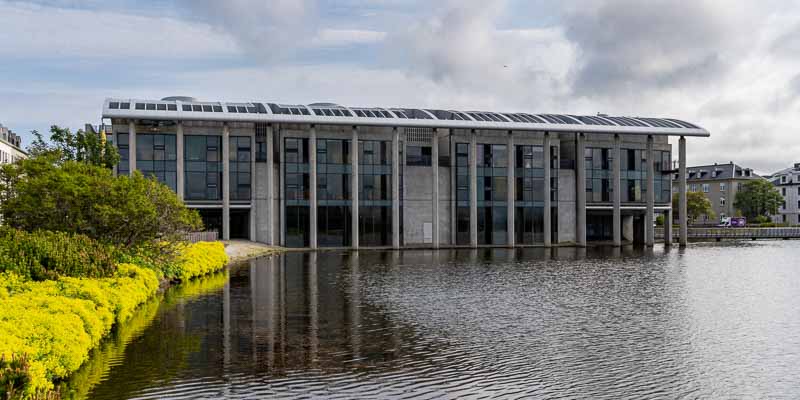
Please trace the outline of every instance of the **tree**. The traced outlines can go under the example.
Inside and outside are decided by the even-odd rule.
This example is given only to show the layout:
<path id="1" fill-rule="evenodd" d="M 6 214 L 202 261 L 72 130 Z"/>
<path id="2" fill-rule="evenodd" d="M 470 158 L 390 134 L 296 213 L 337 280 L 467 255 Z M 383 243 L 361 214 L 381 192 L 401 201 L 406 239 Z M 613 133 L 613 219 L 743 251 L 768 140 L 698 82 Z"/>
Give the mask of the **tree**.
<path id="1" fill-rule="evenodd" d="M 716 217 L 710 201 L 703 193 L 697 192 L 687 192 L 687 214 L 689 223 L 694 223 L 701 215 L 705 215 L 710 219 L 715 219 Z M 674 193 L 672 200 L 672 209 L 676 211 L 675 215 L 679 215 L 680 211 L 679 204 L 679 193 Z"/>
<path id="2" fill-rule="evenodd" d="M 783 198 L 778 190 L 769 181 L 762 179 L 757 179 L 749 182 L 742 186 L 742 190 L 738 192 L 735 199 L 734 206 L 741 211 L 743 215 L 749 219 L 755 220 L 759 216 L 768 218 L 772 214 L 776 214 L 783 202 Z"/>
<path id="3" fill-rule="evenodd" d="M 34 157 L 42 155 L 53 155 L 57 162 L 74 161 L 105 167 L 110 169 L 119 162 L 119 154 L 115 146 L 105 139 L 105 134 L 87 133 L 79 129 L 74 135 L 69 128 L 62 128 L 54 124 L 50 129 L 50 143 L 46 142 L 37 130 L 31 132 L 35 139 L 27 149 L 30 156 Z"/>
<path id="4" fill-rule="evenodd" d="M 168 187 L 137 172 L 130 176 L 114 177 L 109 169 L 84 162 L 62 159 L 59 152 L 47 153 L 0 168 L 0 213 L 5 223 L 13 227 L 27 231 L 44 230 L 84 234 L 96 240 L 125 248 L 142 247 L 157 248 L 165 243 L 177 243 L 184 232 L 201 229 L 202 223 L 196 211 L 188 209 Z"/>

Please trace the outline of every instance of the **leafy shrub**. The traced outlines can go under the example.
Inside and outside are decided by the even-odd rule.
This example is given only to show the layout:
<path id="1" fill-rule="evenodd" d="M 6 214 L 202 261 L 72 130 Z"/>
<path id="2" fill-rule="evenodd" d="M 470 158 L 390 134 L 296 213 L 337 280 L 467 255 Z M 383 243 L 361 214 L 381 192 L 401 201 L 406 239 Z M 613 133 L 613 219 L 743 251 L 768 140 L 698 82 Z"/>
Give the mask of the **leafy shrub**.
<path id="1" fill-rule="evenodd" d="M 224 245 L 220 242 L 200 242 L 183 246 L 180 250 L 180 254 L 176 262 L 178 270 L 177 278 L 184 281 L 199 276 L 205 275 L 209 273 L 217 271 L 225 267 L 228 262 L 228 258 L 225 252 Z"/>
<path id="2" fill-rule="evenodd" d="M 759 224 L 766 224 L 771 222 L 769 217 L 764 215 L 757 215 L 753 220 L 754 223 Z"/>
<path id="3" fill-rule="evenodd" d="M 0 355 L 7 358 L 15 354 L 27 354 L 29 383 L 26 392 L 32 394 L 53 388 L 52 380 L 66 377 L 70 373 L 76 371 L 86 359 L 90 350 L 97 345 L 102 337 L 108 333 L 114 323 L 123 321 L 130 317 L 134 309 L 153 295 L 158 289 L 159 282 L 153 271 L 128 264 L 121 264 L 113 277 L 96 279 L 67 277 L 43 282 L 27 281 L 15 273 L 8 272 L 0 273 L 0 300 L 4 306 L 0 308 Z"/>
<path id="4" fill-rule="evenodd" d="M 11 271 L 27 278 L 35 280 L 56 279 L 60 276 L 87 277 L 108 277 L 114 274 L 120 253 L 111 246 L 96 242 L 87 236 L 60 232 L 38 231 L 30 233 L 5 227 L 0 229 L 0 272 Z"/>
<path id="5" fill-rule="evenodd" d="M 664 226 L 665 218 L 663 214 L 657 216 L 655 222 L 657 226 Z"/>

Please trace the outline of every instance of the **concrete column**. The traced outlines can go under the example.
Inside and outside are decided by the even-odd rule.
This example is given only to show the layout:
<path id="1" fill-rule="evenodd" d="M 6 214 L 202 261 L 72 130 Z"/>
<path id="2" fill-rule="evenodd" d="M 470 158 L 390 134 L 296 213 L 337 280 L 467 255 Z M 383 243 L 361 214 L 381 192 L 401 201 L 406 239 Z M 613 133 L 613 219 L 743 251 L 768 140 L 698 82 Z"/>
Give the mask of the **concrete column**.
<path id="1" fill-rule="evenodd" d="M 576 138 L 576 225 L 576 242 L 578 246 L 586 247 L 586 179 L 585 150 L 585 134 L 579 133 Z"/>
<path id="2" fill-rule="evenodd" d="M 654 208 L 655 198 L 654 177 L 655 171 L 654 158 L 654 153 L 653 149 L 654 145 L 654 140 L 652 135 L 648 135 L 647 140 L 647 153 L 646 192 L 646 204 L 647 202 L 645 221 L 645 242 L 647 247 L 654 247 L 655 233 L 654 227 L 655 217 L 655 212 Z"/>
<path id="3" fill-rule="evenodd" d="M 310 190 L 310 197 L 309 201 L 310 209 L 310 248 L 315 249 L 318 247 L 317 242 L 317 228 L 318 230 L 317 220 L 317 144 L 316 126 L 311 124 L 309 140 L 309 168 L 310 174 L 309 178 Z"/>
<path id="4" fill-rule="evenodd" d="M 265 184 L 266 186 L 266 199 L 267 207 L 265 211 L 267 215 L 266 219 L 268 224 L 267 231 L 267 243 L 271 245 L 275 245 L 277 240 L 276 239 L 274 229 L 275 229 L 274 208 L 274 181 L 273 176 L 274 164 L 273 160 L 274 156 L 273 151 L 273 128 L 270 123 L 267 127 L 265 142 L 266 144 L 266 169 L 267 171 Z"/>
<path id="5" fill-rule="evenodd" d="M 351 247 L 355 249 L 359 249 L 359 163 L 359 146 L 358 131 L 356 126 L 352 126 L 352 133 L 350 153 L 351 159 Z"/>
<path id="6" fill-rule="evenodd" d="M 544 246 L 548 247 L 552 246 L 552 235 L 551 226 L 552 222 L 551 203 L 551 159 L 550 136 L 550 132 L 545 132 L 543 140 L 543 153 L 544 179 L 544 204 L 543 217 L 544 229 L 543 233 L 544 239 Z"/>
<path id="7" fill-rule="evenodd" d="M 222 236 L 224 240 L 230 240 L 230 158 L 230 129 L 227 123 L 223 124 L 222 149 L 222 160 L 223 164 L 222 179 L 222 189 L 223 211 L 222 221 L 223 229 Z"/>
<path id="8" fill-rule="evenodd" d="M 432 206 L 432 247 L 438 250 L 440 241 L 439 234 L 439 167 L 438 130 L 434 127 L 432 135 Z"/>
<path id="9" fill-rule="evenodd" d="M 129 146 L 128 144 L 129 152 L 129 173 L 131 176 L 136 169 L 136 155 L 137 151 L 136 146 L 136 120 L 129 120 Z"/>
<path id="10" fill-rule="evenodd" d="M 477 188 L 478 184 L 477 179 L 477 153 L 476 134 L 475 130 L 471 130 L 470 137 L 469 162 L 470 197 L 470 243 L 471 247 L 476 248 L 478 244 L 477 227 Z"/>
<path id="11" fill-rule="evenodd" d="M 280 126 L 278 126 L 278 134 L 277 132 L 279 150 L 278 154 L 279 160 L 279 198 L 279 209 L 280 221 L 279 242 L 281 246 L 286 246 L 286 211 L 285 178 L 285 142 L 283 133 L 281 131 Z"/>
<path id="12" fill-rule="evenodd" d="M 685 137 L 681 136 L 679 140 L 679 212 L 679 245 L 684 248 L 687 244 L 688 240 L 687 191 L 686 184 L 686 142 Z"/>
<path id="13" fill-rule="evenodd" d="M 619 247 L 622 243 L 621 218 L 621 162 L 620 135 L 614 134 L 613 161 L 612 169 L 613 171 L 612 183 L 613 191 L 612 195 L 613 205 L 613 222 L 612 226 L 613 234 L 613 245 Z"/>
<path id="14" fill-rule="evenodd" d="M 399 135 L 399 131 L 397 127 L 394 127 L 392 133 L 392 216 L 392 245 L 394 249 L 400 249 L 400 192 L 399 187 L 400 181 L 399 177 L 400 165 L 400 154 L 399 150 L 400 146 Z"/>
<path id="15" fill-rule="evenodd" d="M 253 131 L 250 142 L 250 174 L 251 180 L 250 199 L 249 226 L 250 230 L 249 235 L 250 240 L 254 242 L 257 241 L 256 218 L 256 213 L 267 211 L 265 210 L 259 210 L 256 205 L 256 187 L 257 183 L 256 176 L 255 149 L 256 151 L 255 131 Z"/>
<path id="16" fill-rule="evenodd" d="M 508 163 L 507 168 L 507 243 L 509 247 L 515 247 L 515 187 L 515 161 L 514 140 L 513 131 L 508 131 L 507 154 Z"/>
<path id="17" fill-rule="evenodd" d="M 665 211 L 664 235 L 664 243 L 667 247 L 672 245 L 672 235 L 673 237 L 672 229 L 673 211 L 671 207 L 669 210 Z"/>
<path id="18" fill-rule="evenodd" d="M 182 122 L 178 120 L 176 130 L 176 182 L 176 193 L 179 199 L 183 200 L 185 193 L 185 172 L 184 163 L 185 159 L 184 148 L 184 131 Z"/>

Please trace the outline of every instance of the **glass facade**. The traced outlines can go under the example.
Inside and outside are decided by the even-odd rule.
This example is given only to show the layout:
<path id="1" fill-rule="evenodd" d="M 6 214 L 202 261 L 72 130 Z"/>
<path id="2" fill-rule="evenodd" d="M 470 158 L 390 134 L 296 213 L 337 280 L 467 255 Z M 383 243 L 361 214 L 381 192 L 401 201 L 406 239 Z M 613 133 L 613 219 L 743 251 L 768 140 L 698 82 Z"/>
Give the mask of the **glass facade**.
<path id="1" fill-rule="evenodd" d="M 309 191 L 310 185 L 309 166 L 308 139 L 294 138 L 284 138 L 284 186 L 286 207 L 285 212 L 285 246 L 290 247 L 307 247 L 310 243 L 309 233 L 310 229 Z"/>
<path id="2" fill-rule="evenodd" d="M 229 139 L 229 157 L 230 201 L 247 201 L 251 199 L 251 137 L 247 136 L 231 136 Z"/>
<path id="3" fill-rule="evenodd" d="M 222 197 L 222 175 L 221 148 L 222 140 L 221 136 L 210 136 L 188 135 L 184 137 L 185 141 L 184 151 L 185 183 L 184 200 L 209 201 L 220 201 Z"/>
<path id="4" fill-rule="evenodd" d="M 130 171 L 129 170 L 129 135 L 126 133 L 117 133 L 117 146 L 119 153 L 120 157 L 120 161 L 117 167 L 117 171 L 118 175 L 128 175 Z"/>
<path id="5" fill-rule="evenodd" d="M 350 140 L 332 139 L 317 139 L 317 223 L 318 247 L 340 247 L 349 246 L 351 242 L 351 191 L 350 178 L 351 174 L 350 155 Z"/>
<path id="6" fill-rule="evenodd" d="M 620 167 L 621 173 L 620 183 L 621 193 L 621 202 L 646 202 L 646 171 L 647 169 L 646 150 L 634 149 L 620 149 L 621 159 L 621 163 Z"/>
<path id="7" fill-rule="evenodd" d="M 477 149 L 477 206 L 478 210 L 477 217 L 478 244 L 489 245 L 499 245 L 508 243 L 507 234 L 507 218 L 508 184 L 507 179 L 508 153 L 506 144 L 478 144 Z"/>
<path id="8" fill-rule="evenodd" d="M 671 172 L 672 167 L 670 151 L 654 151 L 655 160 L 654 161 L 654 171 L 655 169 L 654 183 L 655 203 L 671 203 Z"/>
<path id="9" fill-rule="evenodd" d="M 465 143 L 456 143 L 456 194 L 455 198 L 456 220 L 456 244 L 461 245 L 470 245 L 470 190 L 469 167 L 469 144 Z"/>
<path id="10" fill-rule="evenodd" d="M 558 204 L 559 182 L 560 154 L 559 146 L 551 146 L 550 157 L 550 164 L 551 182 L 550 186 L 551 206 L 551 223 L 550 227 L 551 233 L 551 243 L 558 243 Z"/>
<path id="11" fill-rule="evenodd" d="M 518 145 L 515 149 L 515 196 L 515 243 L 520 244 L 544 243 L 544 155 L 542 146 Z"/>
<path id="12" fill-rule="evenodd" d="M 612 187 L 611 180 L 613 173 L 611 169 L 612 162 L 611 157 L 611 149 L 607 148 L 599 148 L 587 147 L 584 153 L 586 170 L 586 202 L 610 202 Z"/>
<path id="13" fill-rule="evenodd" d="M 392 186 L 392 154 L 390 141 L 359 141 L 359 245 L 364 246 L 391 246 L 392 234 Z"/>
<path id="14" fill-rule="evenodd" d="M 177 191 L 177 170 L 176 137 L 174 134 L 136 134 L 136 167 L 144 175 L 148 177 L 154 177 L 160 182 L 170 187 L 173 191 Z"/>

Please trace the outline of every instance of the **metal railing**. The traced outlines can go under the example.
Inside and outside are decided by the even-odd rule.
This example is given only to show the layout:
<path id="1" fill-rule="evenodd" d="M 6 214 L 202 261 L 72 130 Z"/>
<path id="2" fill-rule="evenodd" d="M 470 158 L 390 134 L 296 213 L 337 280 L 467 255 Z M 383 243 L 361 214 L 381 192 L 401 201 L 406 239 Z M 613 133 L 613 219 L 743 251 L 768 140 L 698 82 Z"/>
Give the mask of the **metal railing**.
<path id="1" fill-rule="evenodd" d="M 185 240 L 191 243 L 195 243 L 205 241 L 211 242 L 213 241 L 217 241 L 219 235 L 217 231 L 204 231 L 202 232 L 190 232 L 184 234 L 184 240 Z"/>
<path id="2" fill-rule="evenodd" d="M 776 238 L 781 239 L 800 238 L 800 227 L 790 227 L 760 228 L 756 227 L 746 228 L 688 228 L 688 239 L 765 239 Z M 656 228 L 656 237 L 660 238 L 664 237 L 664 228 Z M 674 239 L 679 237 L 679 229 L 675 226 L 672 231 Z"/>

